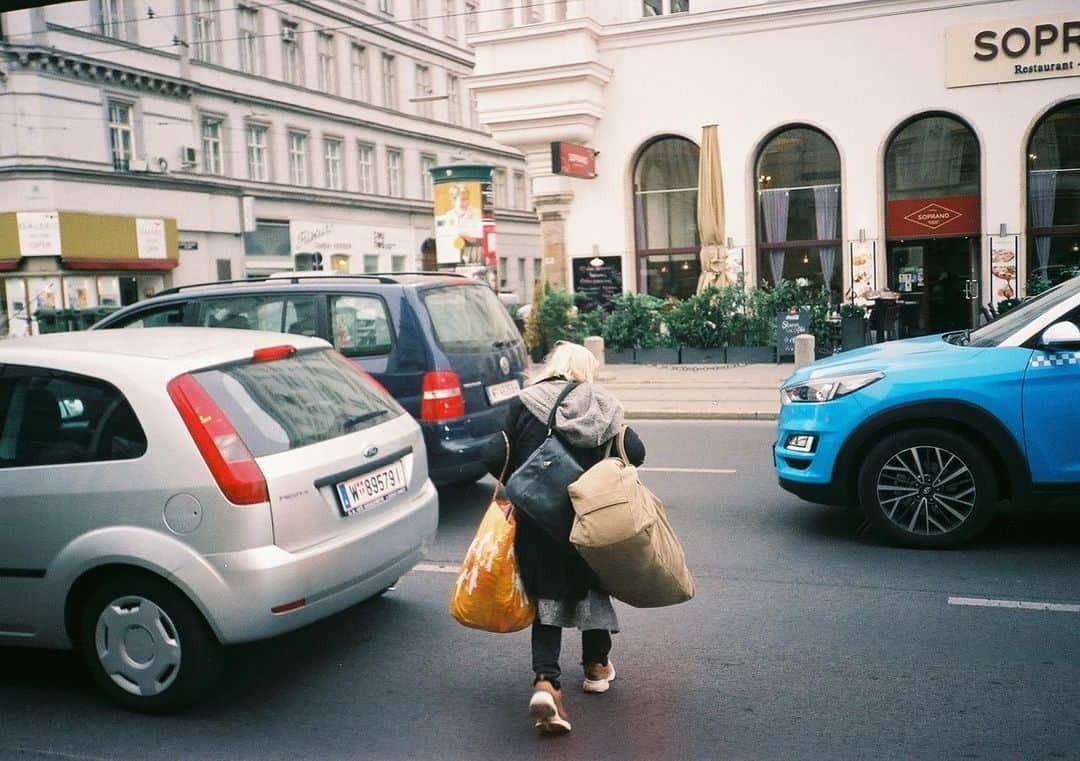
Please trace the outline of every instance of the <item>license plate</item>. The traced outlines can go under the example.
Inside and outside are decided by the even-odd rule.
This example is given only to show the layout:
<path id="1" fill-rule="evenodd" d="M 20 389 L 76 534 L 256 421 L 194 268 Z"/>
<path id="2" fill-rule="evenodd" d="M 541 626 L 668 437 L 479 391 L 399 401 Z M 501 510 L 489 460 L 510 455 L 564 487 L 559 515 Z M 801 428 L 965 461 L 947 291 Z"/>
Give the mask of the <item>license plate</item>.
<path id="1" fill-rule="evenodd" d="M 366 509 L 375 504 L 386 501 L 393 496 L 406 490 L 406 483 L 402 461 L 398 460 L 388 465 L 336 484 L 343 512 L 347 514 Z"/>
<path id="2" fill-rule="evenodd" d="M 518 395 L 519 389 L 517 380 L 512 380 L 485 387 L 489 403 L 494 404 L 513 398 Z"/>

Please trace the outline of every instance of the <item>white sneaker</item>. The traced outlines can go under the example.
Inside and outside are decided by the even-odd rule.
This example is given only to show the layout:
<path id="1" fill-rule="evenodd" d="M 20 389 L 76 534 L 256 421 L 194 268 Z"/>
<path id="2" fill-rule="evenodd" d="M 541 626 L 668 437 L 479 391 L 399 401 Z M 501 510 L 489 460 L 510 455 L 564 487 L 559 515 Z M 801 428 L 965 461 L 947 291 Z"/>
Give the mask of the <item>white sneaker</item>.
<path id="1" fill-rule="evenodd" d="M 530 717 L 534 720 L 534 727 L 542 733 L 549 734 L 564 734 L 571 731 L 571 726 L 568 715 L 562 704 L 561 691 L 557 690 L 547 681 L 539 681 L 534 686 L 534 692 L 529 704 Z"/>
<path id="2" fill-rule="evenodd" d="M 604 666 L 598 663 L 589 663 L 584 665 L 585 673 L 585 678 L 582 686 L 585 693 L 605 693 L 610 687 L 610 682 L 616 679 L 616 672 L 612 662 L 609 660 L 608 666 Z"/>

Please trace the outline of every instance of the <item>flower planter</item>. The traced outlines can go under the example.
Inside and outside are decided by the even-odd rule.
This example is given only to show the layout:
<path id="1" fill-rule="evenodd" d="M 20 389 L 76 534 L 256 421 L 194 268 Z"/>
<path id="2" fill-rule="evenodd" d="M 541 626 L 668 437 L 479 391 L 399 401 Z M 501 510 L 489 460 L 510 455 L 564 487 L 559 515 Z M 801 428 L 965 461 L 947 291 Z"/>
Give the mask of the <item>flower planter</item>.
<path id="1" fill-rule="evenodd" d="M 605 364 L 630 364 L 634 363 L 635 350 L 631 348 L 615 350 L 616 349 L 605 348 L 604 355 Z"/>
<path id="2" fill-rule="evenodd" d="M 653 348 L 636 348 L 634 351 L 634 362 L 637 364 L 679 364 L 679 349 L 667 347 L 655 347 Z"/>
<path id="3" fill-rule="evenodd" d="M 862 316 L 841 317 L 841 349 L 845 351 L 861 347 L 866 345 L 866 321 Z"/>
<path id="4" fill-rule="evenodd" d="M 770 363 L 776 361 L 776 351 L 775 347 L 767 346 L 728 346 L 726 349 L 726 360 L 728 364 L 741 364 Z"/>
<path id="5" fill-rule="evenodd" d="M 726 361 L 725 351 L 723 347 L 711 348 L 706 349 L 687 347 L 681 347 L 680 352 L 680 356 L 681 364 L 724 364 Z"/>

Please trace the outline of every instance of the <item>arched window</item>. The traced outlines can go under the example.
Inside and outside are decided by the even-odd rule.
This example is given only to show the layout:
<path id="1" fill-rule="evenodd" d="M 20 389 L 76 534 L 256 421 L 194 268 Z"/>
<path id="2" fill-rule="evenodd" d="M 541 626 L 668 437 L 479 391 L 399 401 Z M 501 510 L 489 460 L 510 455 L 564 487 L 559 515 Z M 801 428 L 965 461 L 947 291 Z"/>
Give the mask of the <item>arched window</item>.
<path id="1" fill-rule="evenodd" d="M 842 290 L 842 263 L 840 255 L 841 222 L 840 218 L 841 178 L 839 154 L 832 140 L 818 130 L 807 127 L 789 127 L 777 133 L 765 143 L 756 162 L 758 269 L 761 277 L 775 283 L 782 279 L 794 280 L 804 278 L 812 283 L 824 284 L 836 295 Z"/>
<path id="2" fill-rule="evenodd" d="M 1028 294 L 1037 292 L 1070 276 L 1080 268 L 1080 101 L 1072 101 L 1047 114 L 1036 126 L 1028 145 Z"/>
<path id="3" fill-rule="evenodd" d="M 975 326 L 980 297 L 980 148 L 972 128 L 952 115 L 931 113 L 917 116 L 896 130 L 888 144 L 885 155 L 887 264 L 888 289 L 899 295 L 890 302 L 902 336 L 930 334 Z M 892 332 L 896 324 L 881 325 Z"/>
<path id="4" fill-rule="evenodd" d="M 680 137 L 667 136 L 651 142 L 640 152 L 634 167 L 634 207 L 639 291 L 660 297 L 684 298 L 695 293 L 700 272 L 698 230 L 696 213 L 699 148 L 692 142 Z"/>

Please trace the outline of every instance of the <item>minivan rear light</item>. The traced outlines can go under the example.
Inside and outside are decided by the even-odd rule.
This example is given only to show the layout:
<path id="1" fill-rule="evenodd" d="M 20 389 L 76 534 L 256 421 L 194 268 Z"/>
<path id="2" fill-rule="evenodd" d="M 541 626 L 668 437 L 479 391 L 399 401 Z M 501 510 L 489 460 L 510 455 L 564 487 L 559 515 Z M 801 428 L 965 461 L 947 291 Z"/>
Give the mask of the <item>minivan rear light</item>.
<path id="1" fill-rule="evenodd" d="M 264 475 L 247 447 L 226 415 L 196 379 L 190 375 L 182 375 L 169 382 L 167 390 L 212 475 L 227 499 L 236 505 L 251 505 L 269 501 L 268 489 Z"/>
<path id="2" fill-rule="evenodd" d="M 254 363 L 272 361 L 287 358 L 295 354 L 296 350 L 295 346 L 289 345 L 278 345 L 254 350 L 251 361 Z"/>
<path id="3" fill-rule="evenodd" d="M 422 380 L 421 421 L 439 421 L 462 417 L 466 414 L 460 379 L 457 372 L 443 370 L 427 372 Z"/>

